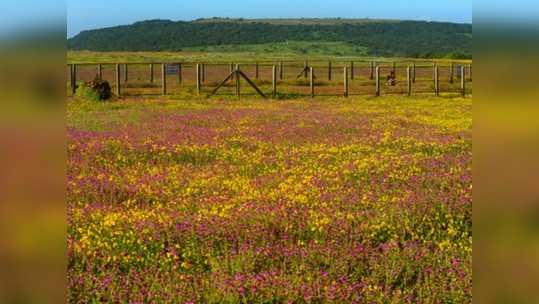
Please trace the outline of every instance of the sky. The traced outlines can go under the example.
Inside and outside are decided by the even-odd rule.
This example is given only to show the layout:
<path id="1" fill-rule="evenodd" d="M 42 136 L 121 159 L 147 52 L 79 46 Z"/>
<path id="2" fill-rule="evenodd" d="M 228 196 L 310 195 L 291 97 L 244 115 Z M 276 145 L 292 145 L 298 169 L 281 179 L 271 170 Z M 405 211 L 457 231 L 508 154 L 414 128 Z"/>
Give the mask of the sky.
<path id="1" fill-rule="evenodd" d="M 69 38 L 84 30 L 130 24 L 139 21 L 152 19 L 187 20 L 216 17 L 245 18 L 326 18 L 336 17 L 347 18 L 398 19 L 412 20 L 445 21 L 463 23 L 472 23 L 472 0 L 348 0 L 189 0 L 67 0 L 67 34 Z"/>
<path id="2" fill-rule="evenodd" d="M 41 29 L 53 27 L 65 27 L 66 13 L 66 2 L 62 0 L 0 0 L 0 37 L 22 30 L 29 29 Z"/>

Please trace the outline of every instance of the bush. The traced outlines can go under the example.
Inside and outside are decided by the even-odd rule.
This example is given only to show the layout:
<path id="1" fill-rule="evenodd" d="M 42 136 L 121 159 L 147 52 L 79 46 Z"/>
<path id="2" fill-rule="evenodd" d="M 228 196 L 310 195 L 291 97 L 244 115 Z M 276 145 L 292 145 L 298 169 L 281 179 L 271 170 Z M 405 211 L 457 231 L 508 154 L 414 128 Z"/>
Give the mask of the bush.
<path id="1" fill-rule="evenodd" d="M 84 82 L 82 82 L 77 84 L 76 95 L 77 96 L 84 99 L 92 101 L 100 101 L 99 94 Z"/>
<path id="2" fill-rule="evenodd" d="M 78 96 L 91 101 L 101 101 L 109 99 L 112 97 L 112 93 L 110 85 L 108 81 L 101 79 L 98 75 L 93 80 L 89 82 L 79 83 L 77 87 L 76 94 Z"/>

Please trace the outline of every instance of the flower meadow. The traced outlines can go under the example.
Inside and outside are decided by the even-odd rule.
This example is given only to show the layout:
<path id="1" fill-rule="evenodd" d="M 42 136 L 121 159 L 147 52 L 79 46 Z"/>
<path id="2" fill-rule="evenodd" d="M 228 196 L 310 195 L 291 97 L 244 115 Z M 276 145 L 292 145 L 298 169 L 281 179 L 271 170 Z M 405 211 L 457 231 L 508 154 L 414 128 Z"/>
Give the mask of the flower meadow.
<path id="1" fill-rule="evenodd" d="M 386 97 L 371 99 L 364 97 L 284 101 L 230 100 L 191 101 L 126 100 L 103 104 L 74 100 L 68 102 L 67 195 L 68 199 L 68 301 L 75 303 L 471 303 L 472 295 L 472 130 L 471 100 L 457 98 L 407 97 Z"/>

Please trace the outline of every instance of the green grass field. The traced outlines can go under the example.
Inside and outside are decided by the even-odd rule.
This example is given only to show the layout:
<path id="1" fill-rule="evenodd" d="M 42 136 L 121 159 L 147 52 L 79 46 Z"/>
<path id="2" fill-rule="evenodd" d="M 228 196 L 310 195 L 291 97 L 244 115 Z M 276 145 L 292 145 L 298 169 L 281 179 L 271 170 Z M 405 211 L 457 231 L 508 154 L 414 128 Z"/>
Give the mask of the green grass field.
<path id="1" fill-rule="evenodd" d="M 181 52 L 102 52 L 80 51 L 67 51 L 67 63 L 96 63 L 103 62 L 107 63 L 122 62 L 194 62 L 217 63 L 233 62 L 238 63 L 269 62 L 276 62 L 280 60 L 301 62 L 306 60 L 327 62 L 329 60 L 348 62 L 352 60 L 360 61 L 397 62 L 409 62 L 413 61 L 427 63 L 437 62 L 441 64 L 446 64 L 450 62 L 469 64 L 471 60 L 426 59 L 398 58 L 386 58 L 365 56 L 365 49 L 342 42 L 303 42 L 292 41 L 283 43 L 230 46 L 232 45 L 215 46 L 211 47 L 187 48 Z"/>

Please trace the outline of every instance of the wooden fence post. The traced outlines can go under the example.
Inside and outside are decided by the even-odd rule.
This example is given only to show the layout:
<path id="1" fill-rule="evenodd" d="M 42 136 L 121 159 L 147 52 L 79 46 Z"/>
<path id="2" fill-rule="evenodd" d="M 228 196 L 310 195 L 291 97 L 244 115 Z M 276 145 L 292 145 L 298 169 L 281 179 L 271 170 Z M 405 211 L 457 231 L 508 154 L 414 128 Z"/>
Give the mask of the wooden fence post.
<path id="1" fill-rule="evenodd" d="M 69 69 L 69 87 L 72 93 L 73 89 L 72 90 L 73 86 L 73 64 L 69 64 L 67 65 Z"/>
<path id="2" fill-rule="evenodd" d="M 396 62 L 393 62 L 392 64 L 392 68 L 393 74 L 394 72 L 396 76 Z"/>
<path id="3" fill-rule="evenodd" d="M 380 96 L 380 66 L 376 66 L 375 71 L 375 96 Z"/>
<path id="4" fill-rule="evenodd" d="M 349 92 L 348 75 L 348 67 L 345 66 L 344 69 L 344 97 L 348 97 L 349 96 Z"/>
<path id="5" fill-rule="evenodd" d="M 417 63 L 413 62 L 412 69 L 412 82 L 415 83 L 416 81 L 416 64 Z"/>
<path id="6" fill-rule="evenodd" d="M 450 68 L 449 66 L 450 71 L 449 76 L 449 81 L 451 84 L 454 83 L 454 64 L 452 63 L 450 63 Z"/>
<path id="7" fill-rule="evenodd" d="M 351 61 L 350 64 L 350 78 L 353 79 L 354 79 L 354 61 Z"/>
<path id="8" fill-rule="evenodd" d="M 463 65 L 460 67 L 461 79 L 461 94 L 463 98 L 465 97 L 466 93 L 466 82 L 465 71 L 465 67 Z"/>
<path id="9" fill-rule="evenodd" d="M 311 98 L 314 98 L 315 93 L 314 84 L 314 71 L 313 67 L 310 67 L 310 76 L 309 74 L 310 84 Z"/>
<path id="10" fill-rule="evenodd" d="M 121 94 L 121 90 L 120 85 L 121 87 L 120 80 L 120 65 L 118 64 L 116 64 L 116 94 L 119 98 Z"/>
<path id="11" fill-rule="evenodd" d="M 272 68 L 272 97 L 275 98 L 277 94 L 277 68 L 274 64 Z"/>
<path id="12" fill-rule="evenodd" d="M 241 96 L 240 87 L 240 77 L 239 73 L 240 65 L 238 64 L 236 64 L 236 70 L 235 68 L 236 74 L 236 94 L 238 98 L 239 100 Z"/>
<path id="13" fill-rule="evenodd" d="M 330 60 L 328 63 L 328 80 L 331 81 L 332 79 L 332 63 Z"/>
<path id="14" fill-rule="evenodd" d="M 162 90 L 162 95 L 166 95 L 167 93 L 167 86 L 166 79 L 167 81 L 166 74 L 166 64 L 161 64 L 161 72 Z"/>
<path id="15" fill-rule="evenodd" d="M 205 83 L 206 79 L 206 64 L 202 63 L 204 64 L 201 64 L 200 69 L 201 67 L 201 82 L 204 83 Z"/>
<path id="16" fill-rule="evenodd" d="M 304 78 L 307 79 L 308 75 L 307 76 L 308 72 L 308 62 L 306 59 L 304 62 Z"/>
<path id="17" fill-rule="evenodd" d="M 279 76 L 280 80 L 283 80 L 283 63 L 281 60 L 279 63 Z"/>
<path id="18" fill-rule="evenodd" d="M 203 74 L 204 68 L 204 64 L 200 63 L 199 66 L 199 73 L 200 83 L 202 84 L 204 80 L 204 72 Z"/>
<path id="19" fill-rule="evenodd" d="M 72 64 L 71 67 L 70 72 L 71 70 L 71 84 L 72 94 L 75 95 L 76 93 L 77 84 L 76 86 L 77 79 L 77 66 L 76 64 Z"/>
<path id="20" fill-rule="evenodd" d="M 468 71 L 469 81 L 472 81 L 472 66 L 470 63 L 468 66 Z"/>
<path id="21" fill-rule="evenodd" d="M 97 66 L 97 74 L 100 79 L 102 79 L 102 66 L 103 65 L 99 64 Z"/>
<path id="22" fill-rule="evenodd" d="M 374 68 L 375 64 L 372 60 L 370 63 L 370 75 L 369 79 L 372 80 L 374 79 Z"/>
<path id="23" fill-rule="evenodd" d="M 434 71 L 434 75 L 435 81 L 434 79 L 435 87 L 435 95 L 438 96 L 439 96 L 439 69 L 438 65 L 435 65 Z"/>
<path id="24" fill-rule="evenodd" d="M 411 68 L 409 65 L 407 68 L 407 92 L 408 96 L 411 96 L 412 88 L 412 81 Z"/>
<path id="25" fill-rule="evenodd" d="M 124 82 L 128 82 L 128 64 L 125 64 L 124 67 Z"/>
<path id="26" fill-rule="evenodd" d="M 259 65 L 257 61 L 255 64 L 255 79 L 258 80 L 259 78 Z"/>
<path id="27" fill-rule="evenodd" d="M 200 95 L 201 89 L 201 74 L 200 76 L 201 69 L 200 64 L 196 64 L 196 87 L 197 95 Z"/>
<path id="28" fill-rule="evenodd" d="M 153 83 L 154 81 L 154 68 L 153 63 L 150 63 L 150 82 Z"/>

